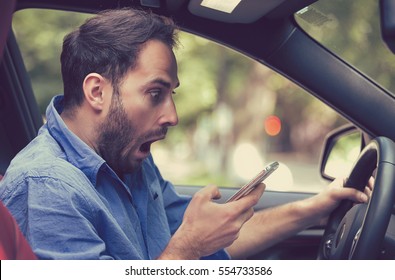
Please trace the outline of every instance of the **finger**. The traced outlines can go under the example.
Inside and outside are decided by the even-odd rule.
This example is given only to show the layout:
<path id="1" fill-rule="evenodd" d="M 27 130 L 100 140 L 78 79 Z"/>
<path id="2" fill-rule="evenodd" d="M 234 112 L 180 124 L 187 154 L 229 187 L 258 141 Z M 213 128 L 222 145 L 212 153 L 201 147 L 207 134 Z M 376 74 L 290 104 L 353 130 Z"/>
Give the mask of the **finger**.
<path id="1" fill-rule="evenodd" d="M 365 187 L 364 192 L 362 192 L 349 186 L 350 187 L 346 187 L 347 185 L 348 178 L 343 178 L 340 181 L 340 178 L 338 182 L 336 178 L 334 182 L 333 183 L 334 185 L 338 185 L 338 186 L 342 183 L 342 188 L 338 190 L 338 198 L 343 199 L 349 199 L 355 201 L 353 202 L 362 203 L 366 203 L 368 200 L 370 196 L 371 192 L 368 187 L 369 186 Z M 371 177 L 368 182 L 368 186 L 369 185 L 373 186 L 375 180 Z"/>
<path id="2" fill-rule="evenodd" d="M 355 189 L 351 188 L 341 188 L 343 189 L 338 189 L 334 190 L 334 195 L 337 201 L 338 200 L 348 199 L 350 200 L 361 203 L 366 203 L 368 200 L 368 196 L 364 193 Z"/>
<path id="3" fill-rule="evenodd" d="M 364 192 L 368 197 L 371 197 L 372 193 L 372 191 L 369 187 L 365 187 Z"/>
<path id="4" fill-rule="evenodd" d="M 371 191 L 372 191 L 374 186 L 375 178 L 371 177 L 370 176 L 367 186 L 370 190 Z"/>
<path id="5" fill-rule="evenodd" d="M 251 208 L 250 209 L 243 213 L 243 217 L 242 217 L 244 222 L 243 223 L 243 224 L 250 219 L 251 219 L 254 214 L 254 210 L 255 209 Z"/>
<path id="6" fill-rule="evenodd" d="M 248 197 L 253 200 L 256 200 L 255 205 L 257 203 L 263 194 L 265 190 L 266 186 L 264 183 L 260 183 L 248 194 L 244 197 Z"/>
<path id="7" fill-rule="evenodd" d="M 235 221 L 238 225 L 239 228 L 241 228 L 244 224 L 245 223 L 252 218 L 254 214 L 254 210 L 253 208 L 249 208 L 249 209 L 243 212 L 238 215 Z"/>
<path id="8" fill-rule="evenodd" d="M 221 194 L 218 187 L 214 185 L 208 185 L 197 192 L 195 195 L 201 196 L 209 200 L 218 199 L 221 197 Z"/>
<path id="9" fill-rule="evenodd" d="M 266 187 L 265 183 L 260 183 L 255 189 L 245 196 L 235 201 L 230 202 L 237 211 L 244 212 L 256 205 L 261 197 Z"/>

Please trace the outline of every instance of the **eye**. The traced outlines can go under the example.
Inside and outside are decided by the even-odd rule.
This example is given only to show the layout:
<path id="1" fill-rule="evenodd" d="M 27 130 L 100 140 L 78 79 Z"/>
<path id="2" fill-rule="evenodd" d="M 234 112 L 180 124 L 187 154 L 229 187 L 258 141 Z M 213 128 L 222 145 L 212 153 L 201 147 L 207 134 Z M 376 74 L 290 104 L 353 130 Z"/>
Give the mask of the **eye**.
<path id="1" fill-rule="evenodd" d="M 160 96 L 161 95 L 161 91 L 159 90 L 151 90 L 149 93 L 153 99 L 158 99 Z"/>

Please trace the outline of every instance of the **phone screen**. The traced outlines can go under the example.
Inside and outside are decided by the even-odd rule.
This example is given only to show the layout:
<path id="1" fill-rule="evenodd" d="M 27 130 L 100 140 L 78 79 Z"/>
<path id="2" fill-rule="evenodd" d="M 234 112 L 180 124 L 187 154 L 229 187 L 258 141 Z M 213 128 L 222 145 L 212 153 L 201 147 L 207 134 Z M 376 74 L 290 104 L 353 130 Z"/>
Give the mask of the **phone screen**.
<path id="1" fill-rule="evenodd" d="M 273 162 L 268 165 L 259 173 L 249 182 L 239 189 L 234 195 L 229 198 L 226 202 L 229 202 L 237 200 L 251 192 L 255 187 L 256 187 L 265 179 L 270 175 L 278 168 L 279 164 L 278 162 Z"/>

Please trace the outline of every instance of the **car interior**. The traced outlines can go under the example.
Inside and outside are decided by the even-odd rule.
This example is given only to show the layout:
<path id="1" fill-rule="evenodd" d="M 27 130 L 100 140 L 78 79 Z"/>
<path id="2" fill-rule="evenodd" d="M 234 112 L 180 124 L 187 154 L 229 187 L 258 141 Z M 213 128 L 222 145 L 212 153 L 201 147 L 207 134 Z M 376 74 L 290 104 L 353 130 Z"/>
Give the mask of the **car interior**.
<path id="1" fill-rule="evenodd" d="M 15 21 L 23 21 L 23 13 L 31 9 L 53 10 L 93 14 L 101 10 L 128 7 L 147 9 L 159 14 L 172 17 L 181 31 L 225 47 L 270 70 L 303 90 L 305 94 L 336 113 L 341 120 L 336 130 L 322 134 L 317 143 L 321 150 L 312 150 L 317 157 L 314 167 L 314 174 L 326 186 L 335 176 L 325 174 L 338 141 L 352 134 L 356 135 L 353 147 L 345 149 L 357 148 L 358 164 L 352 163 L 348 184 L 361 188 L 365 186 L 371 175 L 376 176 L 374 196 L 369 204 L 357 209 L 345 201 L 338 211 L 331 216 L 327 225 L 316 225 L 250 258 L 253 259 L 337 259 L 358 258 L 395 259 L 395 152 L 394 148 L 395 132 L 392 121 L 395 117 L 395 94 L 389 86 L 383 85 L 322 44 L 301 26 L 302 16 L 316 23 L 323 18 L 313 7 L 317 4 L 330 5 L 331 0 L 272 0 L 268 1 L 246 0 L 225 1 L 207 0 L 87 0 L 83 1 L 67 0 L 17 0 L 15 6 Z M 30 73 L 31 69 L 23 53 L 16 22 L 14 28 L 9 31 L 0 67 L 0 175 L 4 174 L 13 157 L 34 138 L 45 120 L 40 109 Z M 377 35 L 388 52 L 395 52 L 395 1 L 381 0 L 377 5 L 377 16 L 380 20 L 380 31 Z M 259 210 L 312 196 L 317 191 L 286 189 L 280 190 L 268 188 L 255 209 Z M 180 194 L 192 195 L 205 185 L 200 182 L 193 185 L 182 181 L 174 183 Z M 228 186 L 221 186 L 222 197 L 220 203 L 226 201 L 239 187 L 243 180 L 234 180 L 234 184 L 227 182 Z M 347 215 L 347 219 L 359 221 L 347 231 L 348 240 L 339 242 L 336 238 L 343 233 L 344 224 L 343 217 Z M 268 143 L 273 147 L 278 147 L 277 140 L 273 136 Z M 169 159 L 160 161 L 163 171 L 169 164 Z M 316 122 L 324 113 L 319 109 L 314 116 Z M 302 181 L 312 175 L 301 172 Z M 390 74 L 395 81 L 395 69 L 390 69 Z M 364 240 L 355 245 L 354 238 Z M 275 160 L 277 155 L 273 153 L 269 158 Z M 200 53 L 202 57 L 206 55 L 203 48 Z M 297 165 L 293 172 L 300 172 Z M 171 172 L 180 172 L 181 168 Z M 247 105 L 243 110 L 249 110 Z"/>

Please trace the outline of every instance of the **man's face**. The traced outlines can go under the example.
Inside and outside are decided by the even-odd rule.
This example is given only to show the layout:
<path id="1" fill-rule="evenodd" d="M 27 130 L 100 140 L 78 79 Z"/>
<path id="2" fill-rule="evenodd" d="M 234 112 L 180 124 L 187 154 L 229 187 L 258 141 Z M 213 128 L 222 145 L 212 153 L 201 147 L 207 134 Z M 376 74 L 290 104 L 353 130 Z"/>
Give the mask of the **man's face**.
<path id="1" fill-rule="evenodd" d="M 98 147 L 101 155 L 116 172 L 131 172 L 140 166 L 141 162 L 150 155 L 151 143 L 165 138 L 168 126 L 173 126 L 179 123 L 173 97 L 174 90 L 179 84 L 177 76 L 177 64 L 172 50 L 162 42 L 155 40 L 151 40 L 144 46 L 139 55 L 137 67 L 128 72 L 118 88 L 113 88 L 111 104 L 106 118 L 99 128 Z"/>

